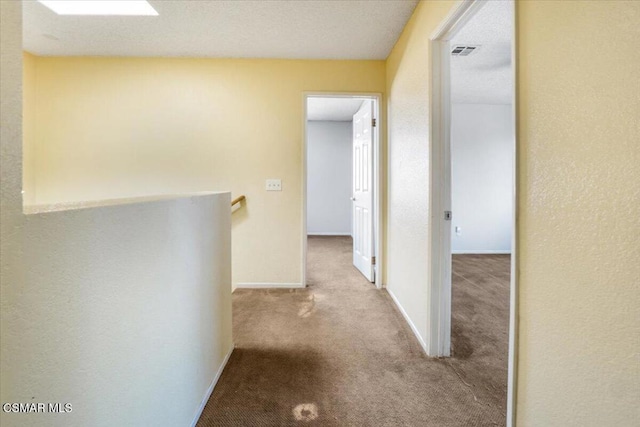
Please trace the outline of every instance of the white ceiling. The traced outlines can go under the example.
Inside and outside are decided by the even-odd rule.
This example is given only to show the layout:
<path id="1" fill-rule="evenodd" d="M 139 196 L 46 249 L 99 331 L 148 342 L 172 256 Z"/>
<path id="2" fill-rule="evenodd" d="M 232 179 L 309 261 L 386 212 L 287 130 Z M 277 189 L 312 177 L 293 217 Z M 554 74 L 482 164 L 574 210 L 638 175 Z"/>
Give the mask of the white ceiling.
<path id="1" fill-rule="evenodd" d="M 386 59 L 417 4 L 417 0 L 338 1 L 270 0 L 238 1 L 218 0 L 149 0 L 160 16 L 60 16 L 34 0 L 25 0 L 23 8 L 24 49 L 38 55 L 71 56 L 171 56 L 269 58 L 340 59 Z"/>
<path id="2" fill-rule="evenodd" d="M 307 120 L 312 121 L 352 121 L 354 115 L 362 105 L 363 99 L 353 98 L 321 98 L 313 97 L 307 99 Z"/>
<path id="3" fill-rule="evenodd" d="M 488 1 L 453 38 L 451 47 L 460 44 L 482 45 L 479 49 L 469 56 L 451 56 L 451 81 L 452 87 L 451 94 L 453 103 L 511 104 L 512 100 L 511 42 L 513 30 L 513 3 L 509 1 Z"/>

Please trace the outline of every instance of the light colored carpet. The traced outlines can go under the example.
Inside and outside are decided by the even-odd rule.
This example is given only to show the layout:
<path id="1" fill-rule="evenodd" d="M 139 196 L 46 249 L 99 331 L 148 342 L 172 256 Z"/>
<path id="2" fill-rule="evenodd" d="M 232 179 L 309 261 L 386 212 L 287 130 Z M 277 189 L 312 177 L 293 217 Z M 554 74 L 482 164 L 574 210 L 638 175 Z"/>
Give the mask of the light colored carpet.
<path id="1" fill-rule="evenodd" d="M 507 367 L 509 267 L 509 257 L 500 255 L 453 256 L 453 334 L 454 358 L 432 359 L 427 357 L 386 291 L 380 291 L 366 281 L 351 264 L 351 239 L 342 237 L 309 237 L 308 271 L 308 288 L 296 290 L 236 290 L 233 296 L 233 316 L 235 349 L 199 421 L 198 426 L 439 426 L 499 426 L 505 424 Z"/>

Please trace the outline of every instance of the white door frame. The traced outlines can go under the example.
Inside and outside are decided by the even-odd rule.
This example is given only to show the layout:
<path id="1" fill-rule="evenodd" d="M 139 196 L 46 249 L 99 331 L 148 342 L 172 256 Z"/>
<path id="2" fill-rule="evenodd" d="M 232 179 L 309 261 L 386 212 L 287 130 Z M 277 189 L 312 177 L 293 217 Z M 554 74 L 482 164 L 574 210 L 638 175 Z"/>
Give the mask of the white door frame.
<path id="1" fill-rule="evenodd" d="M 374 101 L 374 108 L 373 113 L 376 120 L 376 126 L 373 131 L 374 175 L 374 223 L 375 255 L 376 259 L 375 276 L 375 285 L 379 290 L 384 286 L 382 281 L 384 264 L 383 253 L 383 237 L 382 228 L 383 220 L 382 197 L 384 193 L 383 166 L 384 153 L 381 147 L 381 140 L 383 121 L 381 117 L 382 110 L 381 106 L 383 94 L 367 92 L 303 92 L 303 139 L 302 162 L 302 260 L 302 286 L 306 288 L 307 240 L 307 149 L 308 143 L 307 120 L 307 99 L 315 97 L 330 98 L 366 98 Z"/>
<path id="2" fill-rule="evenodd" d="M 449 41 L 484 4 L 482 0 L 462 0 L 450 13 L 430 38 L 431 59 L 430 63 L 431 79 L 430 84 L 431 128 L 430 221 L 431 240 L 430 244 L 431 262 L 431 273 L 429 291 L 429 329 L 427 351 L 430 356 L 441 357 L 450 355 L 451 331 L 451 221 L 445 221 L 444 213 L 451 210 L 451 167 L 450 128 L 451 116 L 450 81 L 450 62 Z M 512 119 L 514 124 L 513 171 L 513 188 L 512 197 L 513 203 L 511 255 L 509 334 L 507 415 L 507 426 L 515 427 L 518 313 L 517 262 L 517 185 L 517 161 L 518 157 L 517 130 L 517 89 L 516 14 L 517 2 L 513 1 L 514 13 L 513 17 L 512 60 L 513 84 Z"/>

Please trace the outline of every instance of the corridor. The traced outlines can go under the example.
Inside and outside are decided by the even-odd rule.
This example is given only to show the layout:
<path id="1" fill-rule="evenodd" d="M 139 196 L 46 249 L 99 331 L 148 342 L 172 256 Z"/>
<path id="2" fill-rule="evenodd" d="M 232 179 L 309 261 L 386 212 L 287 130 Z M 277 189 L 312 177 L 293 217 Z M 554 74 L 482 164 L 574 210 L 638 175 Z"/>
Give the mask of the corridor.
<path id="1" fill-rule="evenodd" d="M 378 290 L 364 279 L 352 265 L 350 237 L 310 237 L 308 241 L 308 285 L 307 289 L 236 290 L 233 295 L 233 326 L 235 349 L 199 421 L 198 426 L 434 426 L 505 425 L 507 367 L 509 266 L 509 257 L 504 255 L 476 256 L 454 256 L 453 297 L 453 358 L 433 359 L 427 357 L 387 292 Z"/>

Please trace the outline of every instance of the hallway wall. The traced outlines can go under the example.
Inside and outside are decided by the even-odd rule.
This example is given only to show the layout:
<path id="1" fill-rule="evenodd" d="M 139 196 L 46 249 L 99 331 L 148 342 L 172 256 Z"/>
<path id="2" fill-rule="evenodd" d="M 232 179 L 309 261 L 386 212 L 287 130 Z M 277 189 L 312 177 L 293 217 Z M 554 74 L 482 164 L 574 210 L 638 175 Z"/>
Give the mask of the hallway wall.
<path id="1" fill-rule="evenodd" d="M 37 203 L 35 194 L 36 184 L 36 116 L 36 111 L 37 99 L 36 92 L 37 88 L 36 71 L 36 57 L 26 53 L 23 57 L 23 67 L 22 124 L 23 141 L 22 148 L 23 173 L 22 180 L 23 200 L 25 205 L 33 205 Z"/>
<path id="2" fill-rule="evenodd" d="M 637 74 L 640 56 L 635 46 L 640 36 L 640 2 L 581 2 L 518 1 L 516 23 L 518 116 L 518 247 L 519 323 L 516 414 L 518 426 L 615 425 L 633 426 L 639 418 L 640 342 L 636 338 L 640 329 L 639 287 L 640 265 L 637 261 L 640 224 L 640 153 L 638 149 L 640 102 Z M 428 231 L 429 125 L 429 38 L 449 11 L 454 2 L 420 2 L 386 64 L 389 120 L 388 289 L 394 293 L 421 335 L 427 332 L 429 241 Z"/>
<path id="3" fill-rule="evenodd" d="M 640 3 L 616 1 L 598 2 L 569 2 L 523 1 L 518 3 L 518 112 L 519 169 L 518 181 L 519 237 L 520 325 L 518 373 L 518 425 L 580 426 L 634 426 L 640 419 L 640 265 L 638 258 L 640 247 L 640 81 L 638 77 L 640 58 L 636 43 L 640 37 Z"/>
<path id="4" fill-rule="evenodd" d="M 455 2 L 420 2 L 388 59 L 386 64 L 388 119 L 387 226 L 387 253 L 386 282 L 388 291 L 404 310 L 424 348 L 427 339 L 429 291 L 428 287 L 430 258 L 429 219 L 431 214 L 429 203 L 429 172 L 430 168 L 429 137 L 429 36 L 445 17 Z"/>
<path id="5" fill-rule="evenodd" d="M 99 199 L 226 189 L 235 196 L 247 195 L 246 204 L 233 215 L 233 283 L 265 283 L 300 284 L 302 245 L 302 185 L 303 91 L 353 91 L 384 92 L 384 61 L 352 61 L 170 58 L 36 57 L 34 61 L 36 80 L 35 164 L 25 164 L 25 172 L 35 171 L 35 189 L 26 187 L 27 197 L 35 190 L 36 203 Z M 282 192 L 265 192 L 265 179 L 282 178 Z"/>

